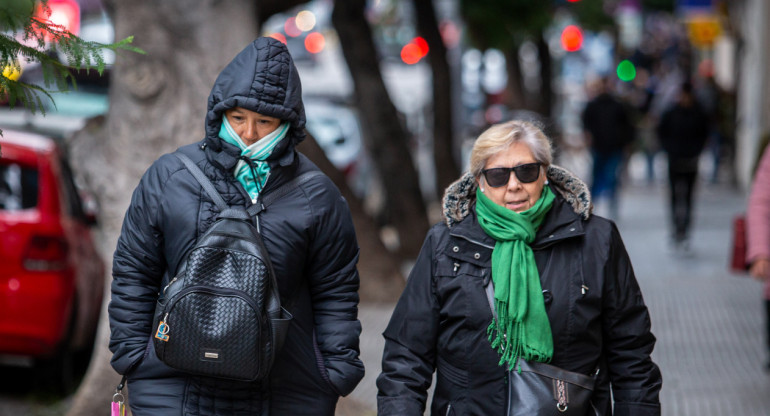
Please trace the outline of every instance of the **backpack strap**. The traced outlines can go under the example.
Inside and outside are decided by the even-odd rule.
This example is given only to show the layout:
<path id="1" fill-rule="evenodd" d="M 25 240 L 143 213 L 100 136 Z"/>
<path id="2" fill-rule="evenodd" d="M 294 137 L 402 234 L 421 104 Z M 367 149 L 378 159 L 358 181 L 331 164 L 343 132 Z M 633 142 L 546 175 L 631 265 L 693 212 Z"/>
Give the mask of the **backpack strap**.
<path id="1" fill-rule="evenodd" d="M 287 194 L 294 189 L 307 182 L 313 178 L 324 174 L 318 170 L 312 170 L 304 173 L 287 182 L 277 189 L 261 199 L 261 203 L 254 204 L 246 209 L 249 217 L 254 217 L 274 202 Z M 190 172 L 212 199 L 222 213 L 230 209 L 222 197 L 216 190 L 214 186 L 209 179 L 197 165 L 185 154 L 177 152 L 173 154 L 181 160 Z"/>
<path id="2" fill-rule="evenodd" d="M 198 166 L 185 154 L 177 152 L 173 154 L 183 162 L 187 169 L 200 184 L 209 196 L 215 203 L 221 212 L 223 212 L 229 208 L 220 194 L 216 190 L 214 186 L 208 178 Z"/>

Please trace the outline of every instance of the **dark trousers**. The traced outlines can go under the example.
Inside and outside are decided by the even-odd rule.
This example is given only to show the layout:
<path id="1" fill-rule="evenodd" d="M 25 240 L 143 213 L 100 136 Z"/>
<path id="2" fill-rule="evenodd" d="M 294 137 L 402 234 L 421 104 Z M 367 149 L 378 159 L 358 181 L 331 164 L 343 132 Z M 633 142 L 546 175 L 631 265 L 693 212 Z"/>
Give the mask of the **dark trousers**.
<path id="1" fill-rule="evenodd" d="M 605 152 L 592 151 L 593 162 L 591 192 L 593 199 L 597 200 L 602 197 L 607 197 L 610 204 L 611 215 L 616 217 L 618 212 L 618 193 L 620 170 L 623 159 L 623 154 L 621 150 Z"/>
<path id="2" fill-rule="evenodd" d="M 697 159 L 687 158 L 689 159 L 677 159 L 669 160 L 669 174 L 670 196 L 671 215 L 674 228 L 674 236 L 676 240 L 685 240 L 688 236 L 691 220 L 695 182 L 698 174 Z"/>

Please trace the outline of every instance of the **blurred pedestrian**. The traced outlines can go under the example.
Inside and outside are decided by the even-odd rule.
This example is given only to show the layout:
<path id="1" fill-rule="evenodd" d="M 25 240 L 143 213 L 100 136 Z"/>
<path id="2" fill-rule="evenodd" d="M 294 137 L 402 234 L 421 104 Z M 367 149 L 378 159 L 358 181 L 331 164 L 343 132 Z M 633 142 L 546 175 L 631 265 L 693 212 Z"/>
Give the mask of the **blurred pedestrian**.
<path id="1" fill-rule="evenodd" d="M 117 372 L 127 376 L 131 410 L 134 416 L 227 415 L 334 415 L 338 397 L 350 393 L 365 373 L 357 350 L 361 328 L 357 315 L 359 278 L 356 266 L 359 251 L 348 206 L 335 186 L 307 158 L 296 151 L 295 146 L 304 139 L 305 116 L 299 75 L 285 44 L 271 38 L 259 38 L 242 50 L 220 73 L 209 96 L 204 139 L 161 157 L 148 169 L 133 194 L 114 256 L 112 295 L 109 307 L 111 364 Z M 155 354 L 153 317 L 160 290 L 169 285 L 189 250 L 220 214 L 219 207 L 175 154 L 185 154 L 201 170 L 228 205 L 253 208 L 276 191 L 288 191 L 255 218 L 269 257 L 268 266 L 250 268 L 249 273 L 221 276 L 220 281 L 255 282 L 255 275 L 273 263 L 282 306 L 293 315 L 282 348 L 278 350 L 267 378 L 251 382 L 194 375 L 170 367 Z M 223 306 L 221 298 L 200 303 L 200 310 Z M 217 335 L 228 322 L 207 322 L 209 331 Z M 298 176 L 311 171 L 319 172 L 306 181 L 287 187 Z M 264 322 L 255 333 L 261 337 L 276 329 Z M 201 361 L 228 358 L 207 350 Z M 233 288 L 223 296 L 241 297 Z M 223 257 L 221 261 L 233 261 L 233 257 Z M 165 334 L 158 326 L 158 337 Z"/>
<path id="2" fill-rule="evenodd" d="M 747 221 L 747 261 L 750 265 L 749 273 L 754 277 L 765 282 L 764 289 L 767 348 L 768 357 L 770 357 L 770 147 L 766 147 L 756 171 L 749 198 L 746 217 Z M 766 365 L 770 370 L 770 360 Z"/>
<path id="3" fill-rule="evenodd" d="M 687 248 L 690 229 L 695 186 L 698 173 L 699 157 L 707 140 L 709 131 L 709 118 L 695 99 L 692 84 L 688 81 L 684 81 L 681 86 L 677 101 L 663 113 L 656 130 L 663 150 L 667 152 L 670 194 L 670 207 L 673 226 L 673 241 L 676 247 Z"/>
<path id="4" fill-rule="evenodd" d="M 712 164 L 709 179 L 710 183 L 718 183 L 720 167 L 722 161 L 722 155 L 724 151 L 724 139 L 721 134 L 720 129 L 720 109 L 723 105 L 720 101 L 722 99 L 720 89 L 714 78 L 710 60 L 704 60 L 699 66 L 699 77 L 694 89 L 694 96 L 709 119 L 708 138 L 705 147 L 711 157 Z"/>
<path id="5" fill-rule="evenodd" d="M 609 202 L 610 214 L 611 218 L 617 218 L 619 210 L 619 185 L 622 168 L 629 146 L 635 139 L 634 127 L 626 107 L 612 92 L 612 82 L 610 77 L 604 77 L 596 83 L 596 96 L 588 102 L 582 114 L 582 123 L 593 158 L 593 162 L 591 192 L 597 205 L 602 198 L 606 198 Z"/>
<path id="6" fill-rule="evenodd" d="M 377 379 L 379 415 L 423 416 L 434 371 L 437 379 L 430 411 L 434 415 L 526 415 L 559 414 L 556 408 L 587 414 L 608 415 L 614 414 L 635 415 L 660 415 L 659 392 L 662 383 L 660 371 L 650 356 L 655 343 L 648 312 L 617 227 L 609 220 L 591 215 L 591 198 L 585 184 L 565 169 L 552 165 L 552 149 L 548 138 L 530 122 L 512 121 L 492 126 L 480 135 L 471 150 L 470 171 L 448 188 L 444 197 L 444 221 L 431 228 L 384 334 L 385 342 L 381 373 Z M 563 383 L 567 378 L 584 385 L 584 389 Z M 539 374 L 551 375 L 559 379 L 541 378 Z"/>

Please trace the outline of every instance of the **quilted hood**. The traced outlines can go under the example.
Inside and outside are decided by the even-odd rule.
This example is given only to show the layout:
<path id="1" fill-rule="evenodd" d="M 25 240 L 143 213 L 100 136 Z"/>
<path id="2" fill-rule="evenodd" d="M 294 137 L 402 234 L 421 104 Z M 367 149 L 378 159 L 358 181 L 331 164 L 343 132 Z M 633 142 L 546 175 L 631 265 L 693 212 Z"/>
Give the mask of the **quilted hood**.
<path id="1" fill-rule="evenodd" d="M 283 140 L 275 150 L 270 159 L 279 158 L 289 147 L 293 148 L 305 138 L 304 129 L 306 121 L 299 75 L 286 45 L 275 39 L 267 37 L 262 37 L 255 40 L 240 52 L 220 73 L 215 82 L 208 100 L 206 120 L 206 143 L 218 151 L 222 148 L 222 142 L 218 135 L 225 110 L 235 107 L 240 107 L 289 122 L 291 126 L 287 136 L 290 140 Z"/>
<path id="2" fill-rule="evenodd" d="M 589 218 L 593 209 L 590 193 L 587 185 L 575 175 L 566 169 L 555 165 L 549 165 L 546 174 L 552 190 L 559 193 L 572 207 L 573 211 L 585 220 Z M 475 203 L 477 183 L 474 177 L 469 172 L 446 188 L 443 200 L 443 219 L 450 228 L 464 219 L 470 212 L 471 205 Z"/>

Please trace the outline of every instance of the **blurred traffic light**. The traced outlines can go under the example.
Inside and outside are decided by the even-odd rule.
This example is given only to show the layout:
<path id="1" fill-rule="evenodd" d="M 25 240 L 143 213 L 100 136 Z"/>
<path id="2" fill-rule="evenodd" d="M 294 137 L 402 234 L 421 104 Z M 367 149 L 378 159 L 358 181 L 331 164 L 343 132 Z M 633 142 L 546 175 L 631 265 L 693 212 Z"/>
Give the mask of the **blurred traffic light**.
<path id="1" fill-rule="evenodd" d="M 561 44 L 563 49 L 569 52 L 573 52 L 581 49 L 583 42 L 583 34 L 581 28 L 576 25 L 569 25 L 564 28 L 561 34 Z"/>
<path id="2" fill-rule="evenodd" d="M 636 69 L 634 64 L 628 60 L 622 60 L 618 65 L 616 71 L 619 79 L 626 82 L 629 82 L 634 80 L 636 76 Z"/>

